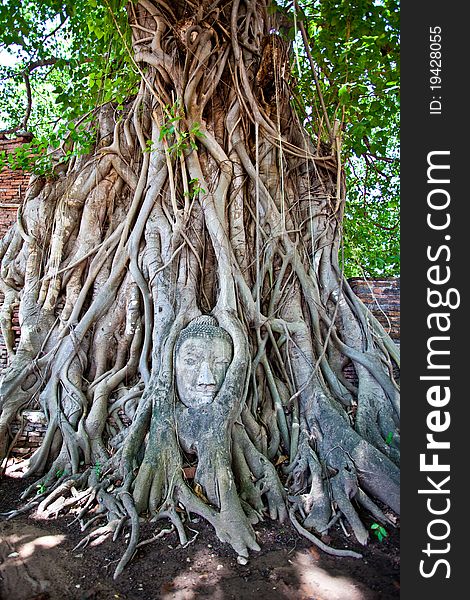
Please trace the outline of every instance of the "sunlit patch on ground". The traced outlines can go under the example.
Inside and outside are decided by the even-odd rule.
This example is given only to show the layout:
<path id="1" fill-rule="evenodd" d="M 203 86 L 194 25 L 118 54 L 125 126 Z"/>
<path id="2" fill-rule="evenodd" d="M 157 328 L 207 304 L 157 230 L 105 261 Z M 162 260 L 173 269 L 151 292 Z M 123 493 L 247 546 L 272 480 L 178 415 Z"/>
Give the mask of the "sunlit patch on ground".
<path id="1" fill-rule="evenodd" d="M 300 586 L 301 598 L 314 598 L 320 600 L 365 600 L 365 596 L 363 592 L 352 578 L 338 575 L 319 566 L 307 553 L 297 552 L 293 563 L 298 575 L 300 582 Z"/>
<path id="2" fill-rule="evenodd" d="M 213 600 L 225 600 L 231 598 L 265 598 L 269 588 L 273 598 L 288 600 L 370 600 L 372 596 L 365 586 L 351 577 L 342 575 L 321 565 L 318 553 L 314 550 L 299 551 L 292 554 L 282 567 L 264 569 L 262 557 L 259 562 L 255 556 L 250 560 L 241 578 L 233 561 L 211 555 L 209 547 L 208 551 L 200 550 L 192 557 L 187 559 L 185 570 L 172 579 L 165 580 L 160 589 L 161 600 L 191 600 L 203 597 L 209 597 Z"/>
<path id="3" fill-rule="evenodd" d="M 59 544 L 64 541 L 65 537 L 64 535 L 49 535 L 38 537 L 23 543 L 21 537 L 13 535 L 6 538 L 5 542 L 18 549 L 14 553 L 14 557 L 18 557 L 21 559 L 25 559 L 33 555 L 36 550 L 47 550 Z"/>
<path id="4" fill-rule="evenodd" d="M 195 600 L 206 598 L 213 600 L 388 600 L 399 599 L 399 535 L 391 528 L 385 541 L 381 543 L 374 539 L 363 549 L 364 559 L 340 559 L 326 555 L 300 537 L 288 525 L 279 530 L 275 523 L 263 522 L 256 527 L 261 550 L 250 555 L 247 565 L 237 562 L 236 554 L 226 545 L 219 541 L 210 527 L 198 518 L 191 522 L 191 530 L 200 532 L 191 543 L 182 549 L 175 531 L 140 547 L 125 573 L 116 580 L 112 578 L 115 567 L 126 548 L 128 528 L 115 543 L 111 538 L 98 546 L 74 549 L 87 532 L 82 532 L 78 522 L 72 524 L 74 515 L 52 519 L 37 519 L 34 510 L 29 516 L 21 515 L 10 520 L 0 520 L 0 598 L 7 600 L 29 600 L 42 593 L 41 600 Z M 8 477 L 0 480 L 0 505 L 4 511 L 19 506 L 18 499 L 22 491 L 32 482 Z M 142 540 L 150 540 L 156 535 L 155 524 L 142 524 Z M 340 541 L 332 536 L 331 546 L 341 547 Z"/>
<path id="5" fill-rule="evenodd" d="M 67 537 L 62 534 L 44 535 L 44 530 L 31 526 L 27 526 L 20 532 L 14 523 L 3 523 L 0 532 L 0 597 L 10 600 L 21 600 L 32 597 L 38 594 L 48 594 L 44 597 L 49 597 L 56 578 L 66 579 L 65 572 L 61 564 L 62 560 L 58 560 L 62 551 L 58 550 Z"/>

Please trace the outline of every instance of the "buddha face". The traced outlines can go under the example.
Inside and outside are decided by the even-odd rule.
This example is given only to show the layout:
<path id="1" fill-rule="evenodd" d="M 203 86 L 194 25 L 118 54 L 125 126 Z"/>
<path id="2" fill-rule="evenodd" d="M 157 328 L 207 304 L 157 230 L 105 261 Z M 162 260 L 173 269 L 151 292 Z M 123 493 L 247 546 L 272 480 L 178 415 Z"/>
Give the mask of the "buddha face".
<path id="1" fill-rule="evenodd" d="M 184 405 L 191 408 L 196 408 L 211 403 L 221 388 L 232 359 L 232 345 L 229 339 L 222 337 L 203 338 L 199 337 L 188 337 L 179 347 L 177 351 L 175 368 L 177 389 L 179 398 Z"/>

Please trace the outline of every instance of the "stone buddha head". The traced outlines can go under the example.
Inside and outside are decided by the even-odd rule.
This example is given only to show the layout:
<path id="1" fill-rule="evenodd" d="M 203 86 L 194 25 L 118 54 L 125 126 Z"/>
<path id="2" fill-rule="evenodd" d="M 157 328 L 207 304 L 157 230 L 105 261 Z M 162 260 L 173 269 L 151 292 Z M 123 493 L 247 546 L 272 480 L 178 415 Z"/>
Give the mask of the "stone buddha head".
<path id="1" fill-rule="evenodd" d="M 200 316 L 189 323 L 187 327 L 183 329 L 177 341 L 175 355 L 175 371 L 177 392 L 181 402 L 188 408 L 197 408 L 212 402 L 219 391 L 222 385 L 233 356 L 233 346 L 231 338 L 227 331 L 220 327 L 216 319 L 210 316 Z"/>

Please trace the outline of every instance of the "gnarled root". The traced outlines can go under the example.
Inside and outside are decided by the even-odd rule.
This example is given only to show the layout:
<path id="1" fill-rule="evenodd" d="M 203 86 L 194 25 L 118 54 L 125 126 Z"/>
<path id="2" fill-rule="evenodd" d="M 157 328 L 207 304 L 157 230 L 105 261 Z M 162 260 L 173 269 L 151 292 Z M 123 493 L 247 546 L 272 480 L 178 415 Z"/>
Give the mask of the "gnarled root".
<path id="1" fill-rule="evenodd" d="M 34 177 L 17 222 L 0 246 L 0 288 L 6 300 L 0 311 L 0 324 L 8 342 L 11 361 L 0 382 L 0 459 L 10 446 L 10 423 L 25 406 L 41 407 L 48 421 L 45 439 L 30 460 L 28 473 L 41 478 L 24 493 L 25 511 L 38 507 L 43 515 L 69 510 L 88 532 L 83 545 L 95 543 L 130 526 L 129 544 L 114 573 L 117 578 L 139 547 L 139 516 L 171 521 L 183 546 L 188 543 L 184 511 L 202 516 L 241 557 L 259 548 L 253 525 L 265 516 L 284 522 L 288 516 L 298 531 L 322 547 L 310 529 L 322 534 L 338 520 L 351 527 L 358 542 L 365 545 L 368 535 L 357 506 L 385 524 L 389 522 L 373 499 L 399 511 L 399 413 L 398 388 L 390 366 L 399 356 L 391 341 L 357 300 L 341 274 L 338 259 L 345 193 L 337 149 L 319 128 L 311 141 L 292 109 L 287 79 L 288 46 L 265 2 L 238 0 L 213 4 L 206 12 L 188 3 L 147 0 L 128 4 L 135 65 L 143 77 L 138 91 L 120 112 L 110 103 L 96 110 L 96 147 L 90 155 L 74 157 L 68 165 L 58 163 L 51 178 Z M 178 339 L 183 329 L 197 317 L 222 329 L 222 362 L 202 365 L 206 348 L 202 344 L 187 370 L 190 394 L 203 399 L 194 405 L 177 390 Z M 18 301 L 22 335 L 15 351 L 9 331 L 12 308 Z M 341 367 L 350 359 L 358 376 L 358 386 L 346 382 Z M 208 336 L 208 356 L 218 343 Z"/>

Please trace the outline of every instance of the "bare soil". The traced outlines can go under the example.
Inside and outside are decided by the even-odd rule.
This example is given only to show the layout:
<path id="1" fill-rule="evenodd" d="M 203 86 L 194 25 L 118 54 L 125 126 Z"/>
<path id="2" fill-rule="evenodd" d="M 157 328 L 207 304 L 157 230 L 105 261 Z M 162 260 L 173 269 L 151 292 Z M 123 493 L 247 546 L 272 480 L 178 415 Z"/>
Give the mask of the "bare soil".
<path id="1" fill-rule="evenodd" d="M 139 549 L 133 560 L 117 580 L 112 577 L 115 568 L 124 551 L 126 540 L 122 534 L 115 543 L 109 540 L 99 545 L 78 550 L 73 549 L 84 535 L 71 515 L 42 521 L 33 514 L 0 521 L 0 600 L 154 600 L 191 600 L 201 598 L 224 600 L 383 600 L 399 598 L 399 532 L 388 527 L 389 535 L 381 543 L 374 537 L 366 548 L 362 548 L 350 538 L 345 542 L 344 534 L 339 527 L 322 540 L 334 547 L 346 547 L 363 553 L 363 559 L 337 558 L 326 555 L 301 536 L 288 523 L 283 526 L 267 521 L 256 526 L 261 552 L 253 553 L 246 565 L 238 564 L 235 555 L 229 546 L 218 541 L 211 527 L 201 520 L 192 523 L 191 527 L 197 534 L 195 541 L 184 549 L 180 546 L 175 532 Z M 31 482 L 19 478 L 5 477 L 0 480 L 0 512 L 19 507 L 19 495 Z M 151 538 L 163 524 L 142 524 L 141 539 Z"/>

